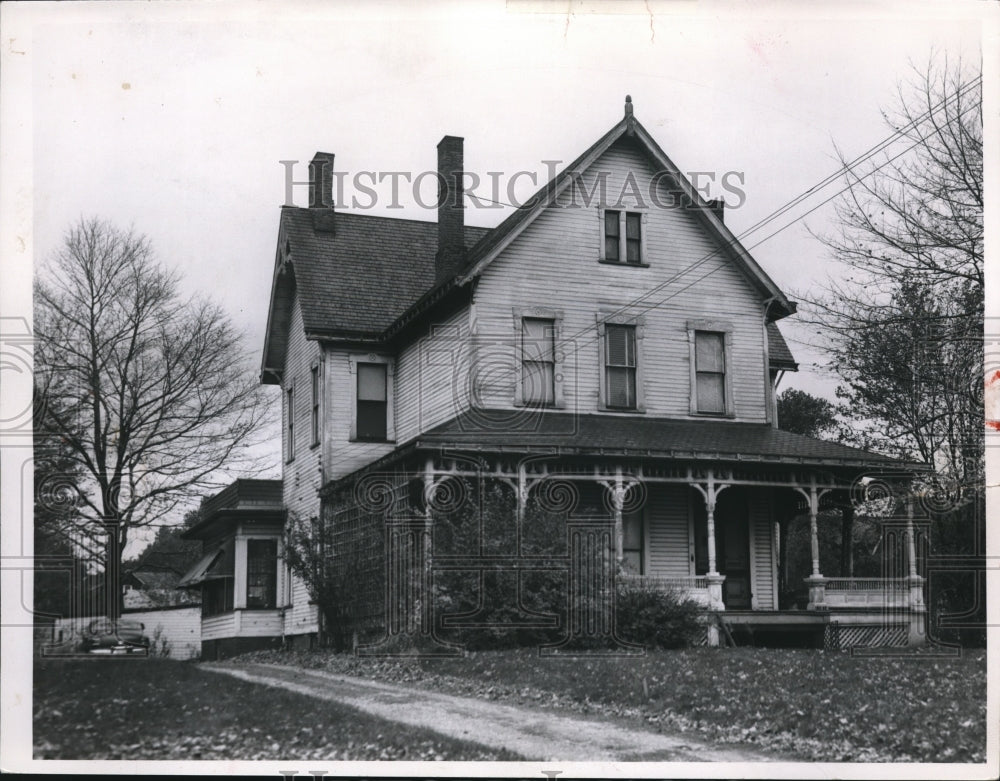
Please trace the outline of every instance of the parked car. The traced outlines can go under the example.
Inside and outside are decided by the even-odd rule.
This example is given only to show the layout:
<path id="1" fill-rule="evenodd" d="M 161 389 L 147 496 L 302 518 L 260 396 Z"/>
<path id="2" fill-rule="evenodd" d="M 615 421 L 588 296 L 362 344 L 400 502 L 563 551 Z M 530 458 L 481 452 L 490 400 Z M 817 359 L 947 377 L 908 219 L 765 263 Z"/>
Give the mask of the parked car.
<path id="1" fill-rule="evenodd" d="M 151 641 L 144 634 L 144 623 L 123 619 L 98 618 L 91 622 L 84 631 L 79 650 L 84 653 L 97 654 L 125 654 L 148 655 Z"/>

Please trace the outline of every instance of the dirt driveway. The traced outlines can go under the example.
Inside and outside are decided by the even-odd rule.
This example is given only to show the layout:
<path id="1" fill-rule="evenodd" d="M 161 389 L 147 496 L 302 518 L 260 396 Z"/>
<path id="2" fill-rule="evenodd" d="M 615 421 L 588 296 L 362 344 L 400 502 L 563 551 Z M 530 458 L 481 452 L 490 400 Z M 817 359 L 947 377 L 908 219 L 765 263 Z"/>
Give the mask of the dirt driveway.
<path id="1" fill-rule="evenodd" d="M 226 662 L 201 664 L 202 669 L 323 699 L 340 702 L 381 718 L 413 726 L 428 728 L 442 734 L 496 748 L 506 748 L 534 761 L 695 761 L 740 762 L 782 759 L 749 749 L 720 748 L 688 736 L 672 736 L 644 729 L 627 723 L 559 714 L 547 711 L 434 692 L 422 689 L 282 665 Z"/>

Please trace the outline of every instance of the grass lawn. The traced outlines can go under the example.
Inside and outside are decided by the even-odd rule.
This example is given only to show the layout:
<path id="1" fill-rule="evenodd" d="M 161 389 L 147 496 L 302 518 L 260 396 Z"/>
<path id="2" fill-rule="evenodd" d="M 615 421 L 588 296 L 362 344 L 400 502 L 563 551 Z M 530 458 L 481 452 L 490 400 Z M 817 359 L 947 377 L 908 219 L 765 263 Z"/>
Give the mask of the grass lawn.
<path id="1" fill-rule="evenodd" d="M 346 706 L 203 671 L 192 663 L 155 659 L 40 660 L 36 662 L 34 684 L 34 759 L 138 759 L 161 760 L 265 759 L 368 760 L 517 760 L 518 756 L 379 719 Z"/>
<path id="2" fill-rule="evenodd" d="M 453 659 L 396 660 L 368 659 L 326 652 L 260 652 L 244 657 L 430 687 L 441 691 L 578 711 L 622 716 L 661 725 L 665 730 L 690 732 L 720 743 L 748 743 L 812 761 L 985 762 L 986 716 L 986 653 L 982 650 L 967 652 L 960 658 L 943 659 L 917 653 L 904 656 L 856 657 L 837 651 L 742 648 L 697 649 L 655 652 L 636 658 L 548 658 L 532 650 L 481 652 Z"/>

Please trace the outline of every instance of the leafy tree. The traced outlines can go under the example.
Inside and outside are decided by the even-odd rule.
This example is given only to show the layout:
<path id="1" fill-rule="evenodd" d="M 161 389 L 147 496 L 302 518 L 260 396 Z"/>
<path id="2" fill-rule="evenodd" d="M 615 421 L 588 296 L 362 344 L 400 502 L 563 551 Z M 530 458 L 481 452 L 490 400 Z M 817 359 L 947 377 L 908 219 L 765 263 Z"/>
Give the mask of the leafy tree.
<path id="1" fill-rule="evenodd" d="M 895 109 L 883 115 L 900 139 L 877 158 L 847 169 L 845 192 L 837 206 L 839 232 L 820 237 L 848 270 L 846 281 L 827 284 L 826 295 L 810 301 L 814 322 L 822 328 L 832 357 L 830 364 L 841 378 L 839 411 L 853 421 L 842 433 L 849 442 L 903 458 L 920 459 L 933 466 L 937 475 L 917 483 L 916 490 L 933 519 L 934 552 L 981 556 L 985 552 L 983 361 L 984 285 L 981 77 L 961 63 L 933 57 L 925 68 L 900 87 Z M 983 618 L 984 592 L 980 581 L 979 592 L 953 598 L 949 609 L 958 609 L 957 600 L 978 605 Z"/>
<path id="2" fill-rule="evenodd" d="M 200 519 L 199 510 L 192 510 L 185 513 L 182 525 L 166 524 L 159 527 L 153 540 L 133 559 L 123 562 L 123 571 L 135 570 L 143 566 L 148 566 L 172 571 L 181 574 L 194 565 L 201 556 L 202 544 L 200 540 L 189 540 L 182 537 L 183 533 Z"/>
<path id="3" fill-rule="evenodd" d="M 47 433 L 60 438 L 80 474 L 78 516 L 102 538 L 108 616 L 119 616 L 122 604 L 120 581 L 121 555 L 132 529 L 161 521 L 217 483 L 220 469 L 253 473 L 260 463 L 252 448 L 263 431 L 269 406 L 255 375 L 241 336 L 220 308 L 203 297 L 181 294 L 178 276 L 156 261 L 148 239 L 97 219 L 87 219 L 68 229 L 61 250 L 40 269 L 35 285 L 36 379 L 49 412 L 44 419 Z"/>
<path id="4" fill-rule="evenodd" d="M 816 438 L 833 430 L 837 425 L 834 403 L 800 390 L 789 388 L 782 392 L 777 399 L 779 429 Z"/>

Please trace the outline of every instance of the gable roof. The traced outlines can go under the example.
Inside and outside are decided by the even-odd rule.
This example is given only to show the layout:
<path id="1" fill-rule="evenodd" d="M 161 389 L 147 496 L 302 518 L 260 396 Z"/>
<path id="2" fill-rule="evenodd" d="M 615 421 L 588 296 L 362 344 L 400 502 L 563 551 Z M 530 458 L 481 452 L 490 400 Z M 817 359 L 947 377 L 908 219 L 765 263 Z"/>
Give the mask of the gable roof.
<path id="1" fill-rule="evenodd" d="M 669 178 L 691 202 L 701 207 L 692 211 L 718 244 L 721 251 L 729 255 L 744 274 L 766 297 L 773 299 L 772 309 L 775 319 L 792 314 L 797 310 L 795 303 L 791 302 L 756 262 L 735 236 L 634 116 L 632 110 L 631 98 L 627 96 L 624 117 L 603 136 L 539 190 L 524 204 L 470 249 L 464 270 L 459 273 L 459 282 L 464 283 L 476 276 L 529 225 L 568 187 L 618 141 L 624 138 L 631 138 Z"/>
<path id="2" fill-rule="evenodd" d="M 437 223 L 346 213 L 336 214 L 336 233 L 314 231 L 308 209 L 284 207 L 283 211 L 286 233 L 291 242 L 292 255 L 306 332 L 318 335 L 352 333 L 378 335 L 434 285 L 437 236 Z M 465 233 L 470 246 L 490 230 L 486 228 L 466 227 Z"/>
<path id="3" fill-rule="evenodd" d="M 377 341 L 388 327 L 434 286 L 438 232 L 437 223 L 340 212 L 335 215 L 335 231 L 317 231 L 314 227 L 312 209 L 282 206 L 278 249 L 263 364 L 263 372 L 282 372 L 284 361 L 285 337 L 282 331 L 287 328 L 293 294 L 298 293 L 305 333 L 311 338 L 340 338 Z M 474 245 L 489 229 L 465 226 L 466 246 Z"/>
<path id="4" fill-rule="evenodd" d="M 626 97 L 625 116 L 589 148 L 493 229 L 465 226 L 466 256 L 457 274 L 436 284 L 437 223 L 337 212 L 333 220 L 334 230 L 317 230 L 316 209 L 282 207 L 277 252 L 262 366 L 262 382 L 277 382 L 283 368 L 292 299 L 297 291 L 307 338 L 383 343 L 399 334 L 415 317 L 440 303 L 448 292 L 473 280 L 571 184 L 617 142 L 626 138 L 634 142 L 697 208 L 691 210 L 720 249 L 769 302 L 768 315 L 773 321 L 794 313 L 797 305 L 785 296 L 632 113 L 631 97 Z M 775 353 L 787 367 L 795 363 L 779 331 L 772 337 Z"/>

